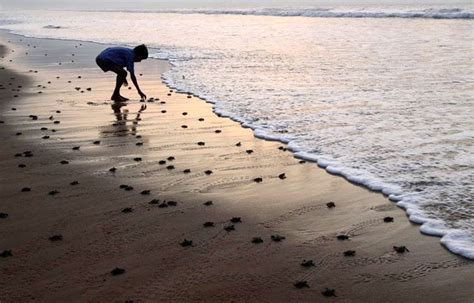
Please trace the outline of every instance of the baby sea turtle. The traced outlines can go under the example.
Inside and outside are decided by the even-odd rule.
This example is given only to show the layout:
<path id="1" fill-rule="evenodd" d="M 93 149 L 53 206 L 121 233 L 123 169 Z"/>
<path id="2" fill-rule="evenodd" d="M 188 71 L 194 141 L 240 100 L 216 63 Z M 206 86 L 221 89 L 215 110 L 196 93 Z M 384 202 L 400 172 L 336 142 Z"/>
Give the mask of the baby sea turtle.
<path id="1" fill-rule="evenodd" d="M 133 186 L 127 186 L 123 189 L 126 191 L 132 191 L 134 189 Z"/>
<path id="2" fill-rule="evenodd" d="M 0 257 L 4 257 L 3 258 L 14 256 L 12 254 L 12 251 L 10 250 L 4 250 L 0 255 Z"/>
<path id="3" fill-rule="evenodd" d="M 157 206 L 160 208 L 167 208 L 168 206 L 169 205 L 165 202 L 162 203 Z"/>
<path id="4" fill-rule="evenodd" d="M 80 183 L 77 181 L 73 181 L 69 184 L 72 186 L 78 185 Z"/>
<path id="5" fill-rule="evenodd" d="M 85 89 L 88 91 L 91 91 L 93 89 L 89 87 Z"/>
<path id="6" fill-rule="evenodd" d="M 120 268 L 116 267 L 118 268 L 114 268 L 110 273 L 114 276 L 120 275 L 125 273 L 125 269 Z"/>
<path id="7" fill-rule="evenodd" d="M 27 166 L 24 164 L 19 164 L 18 167 L 20 168 L 24 168 Z"/>
<path id="8" fill-rule="evenodd" d="M 321 292 L 323 296 L 327 297 L 336 296 L 335 291 L 335 289 L 327 288 L 326 288 Z"/>
<path id="9" fill-rule="evenodd" d="M 212 170 L 206 170 L 204 173 L 207 175 L 211 175 L 213 173 Z"/>
<path id="10" fill-rule="evenodd" d="M 189 99 L 193 97 L 190 95 L 187 96 L 188 100 Z"/>
<path id="11" fill-rule="evenodd" d="M 301 264 L 300 265 L 304 267 L 311 267 L 315 266 L 314 262 L 312 261 L 314 260 L 303 260 Z"/>
<path id="12" fill-rule="evenodd" d="M 214 227 L 214 222 L 207 221 L 209 222 L 206 222 L 202 225 L 205 227 Z"/>
<path id="13" fill-rule="evenodd" d="M 51 115 L 48 119 L 51 120 L 55 119 L 53 118 L 55 117 Z"/>
<path id="14" fill-rule="evenodd" d="M 248 154 L 252 154 L 253 152 L 253 150 L 249 149 L 250 150 L 246 150 L 247 155 Z"/>
<path id="15" fill-rule="evenodd" d="M 385 217 L 383 218 L 385 219 L 383 219 L 385 223 L 389 223 L 394 221 L 394 218 L 389 216 Z"/>
<path id="16" fill-rule="evenodd" d="M 58 241 L 62 241 L 63 240 L 63 236 L 59 234 L 58 235 L 54 235 L 50 237 L 49 238 L 50 241 L 54 242 Z"/>
<path id="17" fill-rule="evenodd" d="M 254 179 L 254 182 L 259 183 L 263 182 L 263 178 L 259 177 L 258 177 Z"/>
<path id="18" fill-rule="evenodd" d="M 175 201 L 169 201 L 168 200 L 167 205 L 173 207 L 177 206 L 178 203 Z"/>
<path id="19" fill-rule="evenodd" d="M 239 142 L 235 144 L 235 146 L 240 147 L 241 146 L 241 142 Z"/>
<path id="20" fill-rule="evenodd" d="M 336 206 L 334 202 L 329 202 L 325 204 L 328 206 L 326 207 L 330 208 L 334 208 Z"/>
<path id="21" fill-rule="evenodd" d="M 286 177 L 285 173 L 283 173 L 278 176 L 278 177 L 283 180 L 284 179 L 286 179 Z"/>
<path id="22" fill-rule="evenodd" d="M 22 135 L 22 132 L 18 132 L 14 135 L 18 136 Z"/>
<path id="23" fill-rule="evenodd" d="M 182 126 L 180 127 L 185 129 L 189 127 L 186 125 L 180 125 Z"/>
<path id="24" fill-rule="evenodd" d="M 170 165 L 166 167 L 168 170 L 172 170 L 176 168 L 172 165 Z"/>
<path id="25" fill-rule="evenodd" d="M 71 149 L 73 150 L 77 150 L 76 151 L 80 149 L 80 146 L 75 146 Z"/>
<path id="26" fill-rule="evenodd" d="M 60 124 L 60 122 L 61 121 L 57 120 L 52 123 L 56 124 Z"/>
<path id="27" fill-rule="evenodd" d="M 152 200 L 148 203 L 154 205 L 155 204 L 159 204 L 160 202 L 160 200 L 158 199 L 154 199 Z"/>
<path id="28" fill-rule="evenodd" d="M 52 192 L 51 190 L 48 194 L 53 196 L 60 193 L 58 192 L 60 191 L 54 190 Z"/>
<path id="29" fill-rule="evenodd" d="M 186 112 L 183 112 L 182 115 L 185 116 L 189 113 Z"/>
<path id="30" fill-rule="evenodd" d="M 211 201 L 205 201 L 207 202 L 203 203 L 205 206 L 209 206 L 213 205 L 213 202 Z"/>
<path id="31" fill-rule="evenodd" d="M 206 145 L 204 144 L 206 143 L 201 141 L 197 143 L 197 145 L 202 146 Z"/>
<path id="32" fill-rule="evenodd" d="M 235 230 L 235 226 L 233 225 L 228 225 L 224 227 L 224 230 L 228 232 Z"/>
<path id="33" fill-rule="evenodd" d="M 135 157 L 133 160 L 137 162 L 138 162 L 142 161 L 142 158 L 140 157 Z"/>
<path id="34" fill-rule="evenodd" d="M 121 184 L 119 187 L 119 188 L 124 189 L 128 187 L 129 186 L 125 184 Z"/>
<path id="35" fill-rule="evenodd" d="M 109 169 L 109 172 L 116 172 L 117 169 L 114 167 L 113 167 Z"/>
<path id="36" fill-rule="evenodd" d="M 241 223 L 242 221 L 241 222 L 241 217 L 234 217 L 230 219 L 230 222 L 235 223 Z"/>
<path id="37" fill-rule="evenodd" d="M 204 118 L 199 118 L 198 121 L 202 122 L 203 120 L 204 122 Z"/>
<path id="38" fill-rule="evenodd" d="M 60 164 L 66 165 L 64 164 L 69 164 L 69 162 L 65 160 L 61 160 L 63 161 L 60 161 Z"/>
<path id="39" fill-rule="evenodd" d="M 285 239 L 287 239 L 283 236 L 281 236 L 277 234 L 278 235 L 271 235 L 271 240 L 275 242 L 280 242 Z"/>
<path id="40" fill-rule="evenodd" d="M 221 133 L 223 131 L 219 130 L 215 130 L 215 133 Z"/>
<path id="41" fill-rule="evenodd" d="M 102 142 L 99 140 L 95 140 L 97 141 L 93 141 L 93 144 L 98 145 Z"/>
<path id="42" fill-rule="evenodd" d="M 355 252 L 356 254 L 355 250 L 348 250 L 343 253 L 345 257 L 346 256 L 355 256 Z"/>
<path id="43" fill-rule="evenodd" d="M 139 194 L 144 195 L 150 195 L 151 191 L 152 190 L 144 190 Z"/>
<path id="44" fill-rule="evenodd" d="M 8 214 L 6 213 L 1 212 L 0 215 L 0 219 L 4 219 L 8 218 Z"/>
<path id="45" fill-rule="evenodd" d="M 47 135 L 46 135 L 41 138 L 43 139 L 48 139 L 51 137 Z"/>
<path id="46" fill-rule="evenodd" d="M 167 111 L 166 110 L 162 110 L 161 113 L 166 113 Z"/>
<path id="47" fill-rule="evenodd" d="M 138 142 L 137 141 L 136 146 L 143 146 L 143 142 Z"/>
<path id="48" fill-rule="evenodd" d="M 130 213 L 134 210 L 132 208 L 128 207 L 123 209 L 122 208 L 122 213 Z"/>
<path id="49" fill-rule="evenodd" d="M 183 170 L 183 174 L 184 172 L 186 174 L 191 172 L 191 170 L 190 169 L 187 169 Z"/>
<path id="50" fill-rule="evenodd" d="M 345 235 L 338 235 L 337 238 L 339 240 L 348 240 L 349 238 L 349 236 Z"/>
<path id="51" fill-rule="evenodd" d="M 191 240 L 184 239 L 180 244 L 181 246 L 185 247 L 192 246 L 193 241 Z"/>
<path id="52" fill-rule="evenodd" d="M 22 157 L 23 155 L 24 154 L 18 153 L 13 156 L 15 157 Z"/>
<path id="53" fill-rule="evenodd" d="M 159 163 L 159 165 L 163 165 L 167 163 L 166 162 L 165 160 L 161 160 L 157 163 Z"/>
<path id="54" fill-rule="evenodd" d="M 263 243 L 264 242 L 262 238 L 260 237 L 253 237 L 251 242 L 255 244 Z"/>
<path id="55" fill-rule="evenodd" d="M 393 249 L 398 253 L 402 253 L 409 252 L 408 248 L 407 248 L 404 246 L 393 246 Z"/>
<path id="56" fill-rule="evenodd" d="M 168 161 L 172 161 L 175 160 L 175 157 L 171 156 L 167 158 Z"/>
<path id="57" fill-rule="evenodd" d="M 307 282 L 308 281 L 301 280 L 300 281 L 296 281 L 293 285 L 297 288 L 299 289 L 304 288 L 309 288 L 309 286 Z"/>
<path id="58" fill-rule="evenodd" d="M 23 192 L 29 192 L 32 190 L 28 187 L 25 187 L 20 190 Z"/>
<path id="59" fill-rule="evenodd" d="M 307 162 L 305 160 L 301 160 L 300 159 L 299 164 L 303 164 Z"/>

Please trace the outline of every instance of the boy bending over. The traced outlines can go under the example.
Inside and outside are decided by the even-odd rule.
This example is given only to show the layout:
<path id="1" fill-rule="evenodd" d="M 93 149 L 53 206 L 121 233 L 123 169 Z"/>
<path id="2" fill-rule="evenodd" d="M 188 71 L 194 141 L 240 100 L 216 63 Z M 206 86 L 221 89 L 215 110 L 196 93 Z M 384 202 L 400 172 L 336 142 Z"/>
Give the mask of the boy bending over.
<path id="1" fill-rule="evenodd" d="M 123 69 L 126 68 L 130 74 L 130 77 L 138 92 L 141 98 L 146 99 L 146 95 L 140 90 L 134 71 L 134 62 L 140 62 L 148 58 L 148 48 L 143 44 L 132 49 L 121 47 L 111 47 L 106 49 L 99 54 L 96 59 L 97 64 L 104 72 L 111 71 L 117 74 L 115 89 L 110 99 L 119 102 L 127 101 L 128 99 L 120 95 L 120 89 L 122 85 L 128 86 L 127 78 L 127 72 Z"/>

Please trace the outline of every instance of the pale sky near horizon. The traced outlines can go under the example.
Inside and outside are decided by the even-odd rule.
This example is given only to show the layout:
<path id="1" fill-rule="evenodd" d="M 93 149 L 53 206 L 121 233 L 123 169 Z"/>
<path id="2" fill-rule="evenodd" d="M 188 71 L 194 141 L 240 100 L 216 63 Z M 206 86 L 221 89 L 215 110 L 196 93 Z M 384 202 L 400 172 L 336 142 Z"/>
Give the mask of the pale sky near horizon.
<path id="1" fill-rule="evenodd" d="M 295 0 L 291 1 L 287 0 L 230 0 L 226 1 L 212 0 L 164 0 L 160 1 L 154 0 L 137 0 L 133 1 L 127 0 L 0 0 L 0 9 L 28 8 L 71 9 L 167 9 L 190 8 L 232 8 L 286 6 L 315 6 L 348 5 L 366 5 L 370 4 L 374 5 L 395 4 L 414 4 L 412 0 Z M 441 5 L 468 4 L 473 3 L 469 0 L 418 0 L 415 4 L 428 4 Z"/>

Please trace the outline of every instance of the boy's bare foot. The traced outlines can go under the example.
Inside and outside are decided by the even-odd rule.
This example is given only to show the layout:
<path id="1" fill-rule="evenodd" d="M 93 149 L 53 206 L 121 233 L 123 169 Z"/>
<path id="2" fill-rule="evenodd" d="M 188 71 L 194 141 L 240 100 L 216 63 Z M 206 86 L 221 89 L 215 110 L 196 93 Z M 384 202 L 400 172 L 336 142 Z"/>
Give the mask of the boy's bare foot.
<path id="1" fill-rule="evenodd" d="M 129 100 L 129 99 L 119 95 L 113 95 L 111 98 L 111 100 L 119 102 L 124 102 Z"/>

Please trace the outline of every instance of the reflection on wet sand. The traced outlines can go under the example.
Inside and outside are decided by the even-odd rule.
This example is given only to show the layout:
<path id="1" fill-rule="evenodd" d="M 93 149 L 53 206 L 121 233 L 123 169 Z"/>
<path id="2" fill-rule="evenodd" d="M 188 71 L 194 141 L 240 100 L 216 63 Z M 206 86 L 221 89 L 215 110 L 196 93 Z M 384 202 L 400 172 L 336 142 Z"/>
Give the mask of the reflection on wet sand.
<path id="1" fill-rule="evenodd" d="M 129 135 L 135 136 L 137 133 L 137 127 L 141 118 L 141 113 L 147 108 L 146 105 L 141 105 L 140 109 L 137 112 L 134 119 L 130 120 L 128 118 L 130 112 L 127 106 L 128 104 L 124 102 L 114 102 L 111 107 L 115 116 L 115 120 L 110 126 L 105 126 L 101 132 L 102 137 L 121 137 Z M 127 121 L 130 122 L 132 123 L 127 123 Z"/>

